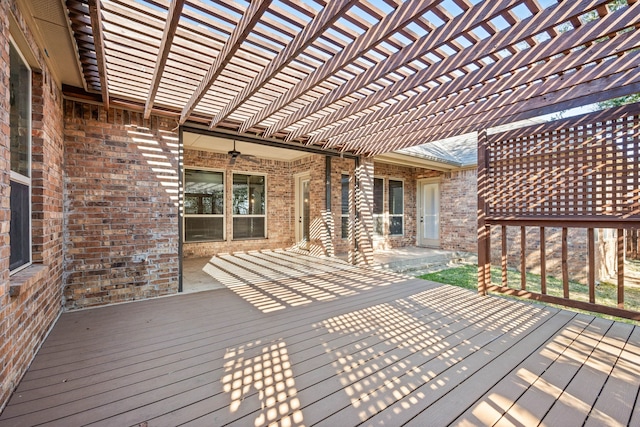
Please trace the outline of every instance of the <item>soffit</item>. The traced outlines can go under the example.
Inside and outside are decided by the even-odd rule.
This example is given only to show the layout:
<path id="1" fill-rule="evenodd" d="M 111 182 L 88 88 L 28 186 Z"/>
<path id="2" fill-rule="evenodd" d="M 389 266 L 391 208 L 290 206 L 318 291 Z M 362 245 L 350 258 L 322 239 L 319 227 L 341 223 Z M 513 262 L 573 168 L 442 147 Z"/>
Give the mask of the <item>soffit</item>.
<path id="1" fill-rule="evenodd" d="M 82 88 L 86 88 L 80 68 L 74 39 L 70 31 L 67 10 L 64 4 L 64 0 L 18 0 L 18 4 L 25 19 L 28 23 L 49 67 L 50 67 L 55 79 L 58 83 Z"/>

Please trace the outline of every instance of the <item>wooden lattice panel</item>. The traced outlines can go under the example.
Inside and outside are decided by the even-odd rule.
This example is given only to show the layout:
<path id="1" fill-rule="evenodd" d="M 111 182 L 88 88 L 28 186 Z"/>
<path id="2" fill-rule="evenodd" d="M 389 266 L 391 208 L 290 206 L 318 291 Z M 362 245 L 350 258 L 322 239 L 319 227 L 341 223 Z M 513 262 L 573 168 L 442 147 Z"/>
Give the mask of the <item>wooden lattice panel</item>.
<path id="1" fill-rule="evenodd" d="M 605 217 L 619 219 L 640 219 L 640 104 L 628 106 L 495 135 L 489 136 L 487 177 L 488 205 L 488 217 L 493 218 L 554 217 Z"/>

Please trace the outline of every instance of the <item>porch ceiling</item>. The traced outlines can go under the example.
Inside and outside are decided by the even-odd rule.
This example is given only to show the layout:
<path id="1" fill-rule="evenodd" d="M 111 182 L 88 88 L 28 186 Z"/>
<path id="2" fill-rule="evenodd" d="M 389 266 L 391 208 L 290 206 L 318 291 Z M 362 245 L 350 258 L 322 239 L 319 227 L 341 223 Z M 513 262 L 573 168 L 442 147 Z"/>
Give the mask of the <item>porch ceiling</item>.
<path id="1" fill-rule="evenodd" d="M 224 0 L 66 0 L 66 4 L 88 90 L 101 94 L 104 104 L 136 106 L 149 115 L 154 112 L 174 114 L 178 122 L 203 122 L 216 129 L 250 134 L 366 154 L 380 154 L 458 134 L 634 93 L 640 91 L 640 38 L 640 5 L 638 1 L 474 0 L 256 0 L 251 2 Z"/>
<path id="2" fill-rule="evenodd" d="M 304 151 L 281 148 L 241 141 L 235 141 L 231 139 L 197 133 L 187 132 L 183 132 L 183 143 L 185 147 L 194 149 L 226 154 L 235 148 L 245 156 L 254 156 L 259 158 L 288 161 L 292 161 L 309 155 L 309 153 Z"/>

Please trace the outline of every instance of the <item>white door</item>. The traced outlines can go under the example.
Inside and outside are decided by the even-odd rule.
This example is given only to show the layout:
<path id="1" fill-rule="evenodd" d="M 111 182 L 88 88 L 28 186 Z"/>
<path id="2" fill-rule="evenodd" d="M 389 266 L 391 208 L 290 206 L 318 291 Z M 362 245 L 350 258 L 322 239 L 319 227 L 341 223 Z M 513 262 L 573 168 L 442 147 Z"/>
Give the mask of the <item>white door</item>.
<path id="1" fill-rule="evenodd" d="M 419 188 L 419 198 L 420 200 L 418 212 L 419 229 L 418 238 L 418 246 L 439 247 L 440 243 L 439 228 L 439 183 L 420 183 Z"/>
<path id="2" fill-rule="evenodd" d="M 298 247 L 305 250 L 309 250 L 310 222 L 310 206 L 309 197 L 310 177 L 299 177 L 297 184 L 297 193 L 296 197 L 297 201 L 297 207 L 296 212 L 297 216 L 296 227 L 296 237 L 298 241 Z"/>

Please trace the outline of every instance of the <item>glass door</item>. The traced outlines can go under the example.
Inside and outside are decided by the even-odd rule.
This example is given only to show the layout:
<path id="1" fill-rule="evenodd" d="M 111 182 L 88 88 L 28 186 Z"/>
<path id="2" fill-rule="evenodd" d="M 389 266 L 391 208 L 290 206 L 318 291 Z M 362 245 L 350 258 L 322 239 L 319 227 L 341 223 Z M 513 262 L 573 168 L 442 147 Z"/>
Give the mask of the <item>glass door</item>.
<path id="1" fill-rule="evenodd" d="M 418 244 L 421 246 L 435 247 L 439 247 L 440 243 L 439 236 L 439 183 L 420 183 L 420 189 L 419 224 L 419 240 Z"/>
<path id="2" fill-rule="evenodd" d="M 298 205 L 297 210 L 298 218 L 296 230 L 296 234 L 298 242 L 298 247 L 305 250 L 309 250 L 310 230 L 310 202 L 309 197 L 310 177 L 301 177 L 298 181 L 298 195 L 297 193 Z"/>

